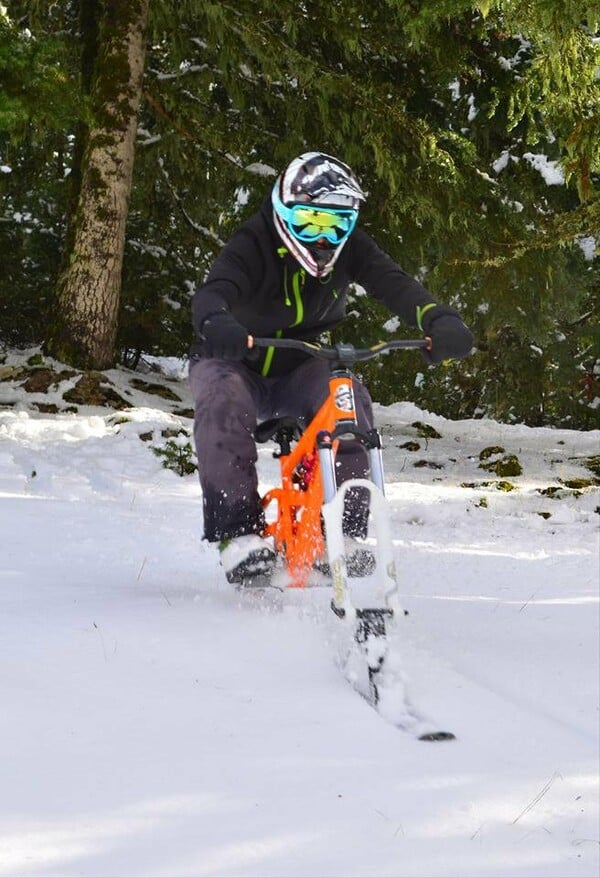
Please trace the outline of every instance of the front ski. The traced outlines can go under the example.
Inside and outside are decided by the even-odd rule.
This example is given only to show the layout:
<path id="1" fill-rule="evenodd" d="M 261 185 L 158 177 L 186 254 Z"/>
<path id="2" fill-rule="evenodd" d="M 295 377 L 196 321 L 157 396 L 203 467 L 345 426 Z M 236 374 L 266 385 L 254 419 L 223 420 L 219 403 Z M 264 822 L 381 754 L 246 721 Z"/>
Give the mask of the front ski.
<path id="1" fill-rule="evenodd" d="M 263 573 L 248 574 L 243 576 L 240 581 L 234 584 L 236 591 L 242 593 L 257 593 L 262 591 L 271 590 L 283 592 L 285 587 L 276 583 L 272 572 L 261 572 Z"/>
<path id="2" fill-rule="evenodd" d="M 406 696 L 400 668 L 394 670 L 387 628 L 405 614 L 400 602 L 392 541 L 384 495 L 380 489 L 367 480 L 356 479 L 344 483 L 323 507 L 323 514 L 329 563 L 332 579 L 332 610 L 352 633 L 353 644 L 344 668 L 345 674 L 356 690 L 388 721 L 403 731 L 412 734 L 419 740 L 432 742 L 454 740 L 454 734 L 437 728 L 411 706 Z M 344 499 L 347 491 L 354 487 L 360 487 L 370 491 L 370 513 L 376 537 L 374 578 L 382 605 L 373 607 L 356 607 L 348 583 L 348 571 L 342 524 Z"/>
<path id="3" fill-rule="evenodd" d="M 294 580 L 279 557 L 270 568 L 266 570 L 247 571 L 237 582 L 232 583 L 238 592 L 268 590 L 268 589 L 283 592 L 293 588 Z M 313 568 L 307 575 L 303 588 L 311 589 L 316 588 L 331 588 L 332 582 L 330 577 L 319 569 Z"/>
<path id="4" fill-rule="evenodd" d="M 391 613 L 382 610 L 364 609 L 357 612 L 352 644 L 347 651 L 342 666 L 343 674 L 356 691 L 379 713 L 381 717 L 404 733 L 410 734 L 418 740 L 429 742 L 436 742 L 454 740 L 455 736 L 452 732 L 438 728 L 431 720 L 421 714 L 410 702 L 406 694 L 404 680 L 399 668 L 395 668 L 386 625 L 394 619 Z"/>

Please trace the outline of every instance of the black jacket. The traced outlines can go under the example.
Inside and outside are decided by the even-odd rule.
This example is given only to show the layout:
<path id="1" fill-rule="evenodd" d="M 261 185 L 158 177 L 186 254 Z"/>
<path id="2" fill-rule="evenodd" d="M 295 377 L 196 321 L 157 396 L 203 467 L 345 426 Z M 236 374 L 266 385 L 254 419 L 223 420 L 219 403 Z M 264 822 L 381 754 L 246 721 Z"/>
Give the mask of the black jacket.
<path id="1" fill-rule="evenodd" d="M 207 316 L 226 309 L 253 335 L 259 337 L 284 337 L 313 340 L 342 321 L 345 315 L 348 285 L 355 282 L 409 325 L 426 331 L 427 322 L 442 312 L 456 314 L 455 310 L 443 305 L 428 309 L 422 324 L 417 309 L 436 302 L 423 286 L 405 272 L 360 228 L 355 229 L 346 243 L 332 270 L 325 278 L 317 279 L 306 272 L 283 245 L 273 223 L 271 200 L 267 198 L 258 212 L 252 216 L 235 232 L 213 264 L 205 281 L 197 288 L 192 301 L 193 321 L 197 339 L 192 348 L 192 354 L 202 356 L 201 328 Z M 287 373 L 306 357 L 302 353 L 278 349 L 266 359 L 267 351 L 253 352 L 246 362 L 251 369 L 273 377 Z"/>

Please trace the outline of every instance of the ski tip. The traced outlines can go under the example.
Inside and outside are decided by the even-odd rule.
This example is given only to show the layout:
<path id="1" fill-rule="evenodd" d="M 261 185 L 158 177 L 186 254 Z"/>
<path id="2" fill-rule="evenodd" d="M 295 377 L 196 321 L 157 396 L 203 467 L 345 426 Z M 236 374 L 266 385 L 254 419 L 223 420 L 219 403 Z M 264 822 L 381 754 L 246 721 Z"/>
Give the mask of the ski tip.
<path id="1" fill-rule="evenodd" d="M 257 593 L 269 590 L 270 591 L 284 592 L 284 588 L 273 582 L 270 576 L 261 574 L 253 576 L 245 576 L 238 582 L 233 585 L 238 593 Z"/>
<path id="2" fill-rule="evenodd" d="M 428 732 L 419 735 L 418 740 L 425 741 L 443 741 L 456 740 L 456 737 L 453 733 L 445 731 L 434 731 Z"/>

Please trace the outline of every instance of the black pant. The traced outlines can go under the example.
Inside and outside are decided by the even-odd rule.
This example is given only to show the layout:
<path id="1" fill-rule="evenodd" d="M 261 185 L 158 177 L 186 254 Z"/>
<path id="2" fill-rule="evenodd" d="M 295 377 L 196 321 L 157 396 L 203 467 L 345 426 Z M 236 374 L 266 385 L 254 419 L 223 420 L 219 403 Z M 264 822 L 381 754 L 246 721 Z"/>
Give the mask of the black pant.
<path id="1" fill-rule="evenodd" d="M 253 372 L 242 363 L 211 359 L 197 359 L 190 364 L 190 383 L 195 402 L 194 434 L 203 499 L 205 539 L 212 541 L 252 533 L 262 533 L 264 518 L 258 493 L 256 468 L 257 452 L 253 434 L 257 422 L 279 416 L 293 416 L 306 425 L 321 405 L 328 394 L 329 365 L 322 360 L 309 359 L 289 374 L 278 378 L 263 377 Z M 354 477 L 364 477 L 368 470 L 367 454 L 360 442 L 344 441 L 340 446 L 336 464 L 338 483 Z M 354 502 L 349 492 L 345 532 L 364 536 L 368 511 L 368 498 L 355 496 Z M 354 386 L 358 424 L 364 430 L 374 426 L 371 399 L 365 386 L 355 379 Z"/>

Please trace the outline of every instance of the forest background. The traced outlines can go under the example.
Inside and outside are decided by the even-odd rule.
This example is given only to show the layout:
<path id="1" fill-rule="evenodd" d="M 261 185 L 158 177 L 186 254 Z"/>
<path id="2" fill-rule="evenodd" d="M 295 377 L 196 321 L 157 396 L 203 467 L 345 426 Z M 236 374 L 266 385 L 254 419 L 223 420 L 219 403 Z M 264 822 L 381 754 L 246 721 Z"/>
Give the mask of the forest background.
<path id="1" fill-rule="evenodd" d="M 233 4 L 186 0 L 17 0 L 0 5 L 0 348 L 38 346 L 61 361 L 85 369 L 104 369 L 117 362 L 134 369 L 145 354 L 184 357 L 192 338 L 189 297 L 230 234 L 262 202 L 279 170 L 298 152 L 314 149 L 330 152 L 351 164 L 369 195 L 360 220 L 379 245 L 442 300 L 457 307 L 476 335 L 476 351 L 468 360 L 432 368 L 387 359 L 363 370 L 375 399 L 385 404 L 405 399 L 452 418 L 492 417 L 499 420 L 587 429 L 596 425 L 600 394 L 597 239 L 600 235 L 599 9 L 596 3 L 573 0 L 480 0 L 405 0 L 305 2 L 238 0 Z M 338 338 L 361 344 L 411 333 L 357 288 Z"/>

